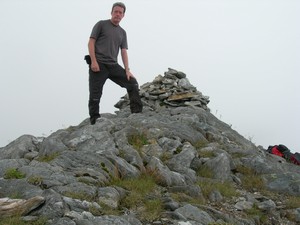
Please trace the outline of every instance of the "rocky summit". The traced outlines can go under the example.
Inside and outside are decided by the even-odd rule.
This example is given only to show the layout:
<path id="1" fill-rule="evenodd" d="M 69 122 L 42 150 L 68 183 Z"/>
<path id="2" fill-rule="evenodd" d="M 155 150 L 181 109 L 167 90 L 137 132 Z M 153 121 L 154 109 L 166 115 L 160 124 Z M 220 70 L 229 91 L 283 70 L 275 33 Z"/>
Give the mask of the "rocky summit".
<path id="1" fill-rule="evenodd" d="M 111 225 L 115 224 L 130 225 L 211 225 L 222 224 L 243 225 L 300 224 L 300 166 L 291 163 L 280 157 L 268 153 L 261 146 L 257 146 L 209 112 L 209 97 L 203 95 L 191 84 L 184 73 L 173 69 L 169 69 L 164 74 L 156 76 L 154 80 L 141 86 L 140 93 L 144 106 L 143 113 L 130 114 L 128 97 L 124 96 L 115 106 L 119 109 L 113 114 L 107 113 L 101 114 L 95 125 L 89 125 L 89 118 L 74 126 L 58 130 L 47 137 L 35 137 L 31 135 L 23 135 L 6 146 L 0 149 L 0 224 L 94 225 Z"/>

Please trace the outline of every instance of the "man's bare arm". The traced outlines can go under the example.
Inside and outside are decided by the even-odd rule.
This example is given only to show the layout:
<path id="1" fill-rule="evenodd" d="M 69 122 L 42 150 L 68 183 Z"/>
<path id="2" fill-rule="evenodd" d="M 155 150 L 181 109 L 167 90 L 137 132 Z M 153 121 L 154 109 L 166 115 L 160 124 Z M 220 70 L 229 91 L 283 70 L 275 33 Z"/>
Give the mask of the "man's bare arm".
<path id="1" fill-rule="evenodd" d="M 91 58 L 91 70 L 95 72 L 99 72 L 100 70 L 100 68 L 97 61 L 95 53 L 95 44 L 96 40 L 94 38 L 90 38 L 88 44 L 88 48 L 89 54 Z"/>
<path id="2" fill-rule="evenodd" d="M 124 67 L 126 72 L 127 78 L 129 81 L 130 77 L 133 77 L 134 78 L 133 74 L 130 71 L 129 66 L 129 62 L 128 58 L 127 49 L 121 49 L 121 55 Z"/>

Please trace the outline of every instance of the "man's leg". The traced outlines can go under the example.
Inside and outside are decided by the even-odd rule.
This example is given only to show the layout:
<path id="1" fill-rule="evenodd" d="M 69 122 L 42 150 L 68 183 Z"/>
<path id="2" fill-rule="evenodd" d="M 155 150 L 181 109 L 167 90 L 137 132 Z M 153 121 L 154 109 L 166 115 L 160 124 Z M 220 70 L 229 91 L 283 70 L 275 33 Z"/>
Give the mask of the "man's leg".
<path id="1" fill-rule="evenodd" d="M 90 68 L 89 71 L 89 100 L 88 104 L 90 119 L 91 124 L 95 124 L 96 120 L 96 119 L 100 117 L 99 111 L 99 107 L 100 101 L 102 95 L 103 87 L 107 78 L 108 78 L 108 72 L 105 67 L 106 66 L 100 65 L 100 72 L 93 72 Z"/>
<path id="2" fill-rule="evenodd" d="M 130 103 L 130 109 L 132 113 L 138 113 L 142 112 L 143 107 L 139 93 L 139 90 L 137 81 L 134 77 L 129 80 L 127 78 L 125 70 L 119 65 L 117 64 L 115 65 L 108 66 L 109 74 L 109 79 L 116 83 L 122 87 L 126 88 L 129 97 Z"/>

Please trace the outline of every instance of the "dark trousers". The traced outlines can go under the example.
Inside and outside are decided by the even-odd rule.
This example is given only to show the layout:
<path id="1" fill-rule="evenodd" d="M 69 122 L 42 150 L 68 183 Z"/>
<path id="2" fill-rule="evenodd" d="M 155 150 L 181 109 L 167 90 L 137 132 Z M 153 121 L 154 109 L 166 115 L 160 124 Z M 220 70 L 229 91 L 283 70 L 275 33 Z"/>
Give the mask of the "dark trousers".
<path id="1" fill-rule="evenodd" d="M 103 87 L 107 79 L 109 79 L 120 86 L 127 89 L 128 94 L 130 102 L 130 109 L 132 113 L 137 113 L 142 112 L 142 108 L 143 106 L 139 94 L 139 90 L 137 80 L 134 78 L 127 79 L 126 73 L 124 69 L 118 64 L 114 64 L 112 65 L 100 63 L 98 61 L 100 68 L 100 72 L 94 72 L 89 68 L 89 101 L 88 105 L 90 118 L 100 117 L 99 110 L 99 106 L 100 100 L 102 95 Z"/>

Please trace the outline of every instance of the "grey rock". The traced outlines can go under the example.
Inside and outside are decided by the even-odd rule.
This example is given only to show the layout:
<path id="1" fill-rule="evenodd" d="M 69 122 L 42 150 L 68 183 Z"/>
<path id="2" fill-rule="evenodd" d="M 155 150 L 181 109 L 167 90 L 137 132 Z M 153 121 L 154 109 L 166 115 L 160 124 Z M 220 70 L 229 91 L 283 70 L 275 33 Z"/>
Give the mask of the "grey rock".
<path id="1" fill-rule="evenodd" d="M 209 200 L 212 202 L 221 202 L 223 199 L 223 197 L 219 191 L 215 190 L 213 190 L 209 195 Z"/>
<path id="2" fill-rule="evenodd" d="M 76 225 L 76 223 L 72 220 L 70 218 L 64 217 L 62 218 L 61 218 L 56 221 L 55 220 L 55 225 Z"/>
<path id="3" fill-rule="evenodd" d="M 4 177 L 4 176 L 9 169 L 17 169 L 17 170 L 22 167 L 29 164 L 30 161 L 26 159 L 4 159 L 0 160 L 0 177 Z"/>
<path id="4" fill-rule="evenodd" d="M 67 211 L 66 205 L 65 205 L 61 195 L 51 189 L 49 189 L 43 191 L 42 195 L 45 199 L 45 203 L 44 203 L 43 207 L 39 208 L 32 212 L 31 213 L 32 216 L 40 216 L 45 217 L 51 219 L 55 219 L 62 218 L 64 215 L 65 211 Z"/>
<path id="5" fill-rule="evenodd" d="M 27 215 L 28 213 L 36 208 L 42 204 L 45 200 L 42 196 L 36 196 L 27 200 L 23 199 L 0 198 L 0 215 L 2 218 L 5 217 L 12 217 L 21 215 L 22 216 Z"/>
<path id="6" fill-rule="evenodd" d="M 80 182 L 76 182 L 62 186 L 55 186 L 51 188 L 62 195 L 69 195 L 67 194 L 76 195 L 83 195 L 88 197 L 91 198 L 95 197 L 96 195 L 97 188 L 93 186 L 88 185 Z"/>
<path id="7" fill-rule="evenodd" d="M 299 196 L 300 194 L 300 174 L 288 172 L 284 173 L 277 173 L 275 174 L 273 173 L 265 175 L 264 176 L 267 180 L 267 188 L 268 188 L 273 191 L 276 191 L 284 193 L 288 193 L 292 195 Z"/>
<path id="8" fill-rule="evenodd" d="M 102 203 L 110 207 L 115 209 L 119 207 L 119 204 L 121 200 L 124 196 L 121 194 L 126 192 L 119 189 L 118 191 L 116 188 L 112 187 L 103 187 L 98 189 L 98 194 L 97 199 L 98 197 L 98 202 Z M 121 191 L 119 193 L 119 190 Z"/>
<path id="9" fill-rule="evenodd" d="M 178 85 L 180 87 L 187 90 L 195 88 L 194 86 L 190 84 L 189 80 L 187 78 L 183 78 L 179 80 Z"/>
<path id="10" fill-rule="evenodd" d="M 267 200 L 267 201 L 260 202 L 256 204 L 258 208 L 264 211 L 270 211 L 275 209 L 276 207 L 276 206 L 275 202 L 271 200 Z"/>
<path id="11" fill-rule="evenodd" d="M 241 201 L 237 202 L 234 206 L 237 210 L 241 210 L 241 211 L 245 210 L 250 209 L 253 207 L 253 202 L 245 201 Z"/>
<path id="12" fill-rule="evenodd" d="M 102 216 L 100 217 L 95 217 L 92 219 L 90 219 L 88 223 L 84 223 L 80 222 L 77 224 L 88 225 L 95 225 L 93 224 L 102 225 L 131 225 L 131 223 L 127 220 L 124 218 L 116 216 Z"/>
<path id="13" fill-rule="evenodd" d="M 300 222 L 300 208 L 296 208 L 298 209 L 295 209 L 294 214 L 295 214 L 295 218 L 296 222 Z"/>
<path id="14" fill-rule="evenodd" d="M 214 178 L 217 179 L 224 181 L 232 181 L 231 171 L 233 168 L 233 163 L 231 157 L 226 153 L 222 153 L 218 155 L 218 156 L 207 161 L 204 165 L 210 168 L 214 174 Z"/>
<path id="15" fill-rule="evenodd" d="M 40 188 L 28 183 L 26 180 L 27 179 L 0 179 L 0 197 L 15 196 L 17 195 L 18 198 L 23 199 L 27 199 L 42 195 L 43 191 Z"/>
<path id="16" fill-rule="evenodd" d="M 175 212 L 181 214 L 186 220 L 190 220 L 195 221 L 201 223 L 199 224 L 207 225 L 210 223 L 211 223 L 215 222 L 213 218 L 207 213 L 205 211 L 201 210 L 198 208 L 189 204 L 175 210 Z"/>
<path id="17" fill-rule="evenodd" d="M 78 199 L 74 199 L 69 197 L 63 197 L 63 200 L 65 204 L 67 204 L 70 210 L 71 211 L 80 212 L 84 211 L 88 211 L 91 207 L 92 208 L 100 210 L 101 208 L 99 204 L 95 202 L 91 202 L 84 200 L 82 201 Z"/>
<path id="18" fill-rule="evenodd" d="M 180 207 L 179 203 L 175 201 L 171 198 L 170 197 L 166 197 L 162 199 L 163 203 L 165 209 L 172 211 L 173 211 Z"/>
<path id="19" fill-rule="evenodd" d="M 179 173 L 171 171 L 168 167 L 163 164 L 158 158 L 154 157 L 152 157 L 149 163 L 146 168 L 149 169 L 151 170 L 149 171 L 156 171 L 157 175 L 160 177 L 160 184 L 164 186 L 176 186 L 186 185 L 184 176 Z"/>
<path id="20" fill-rule="evenodd" d="M 59 130 L 57 131 L 49 136 L 50 137 L 45 138 L 41 144 L 39 151 L 39 155 L 42 156 L 47 156 L 52 155 L 56 153 L 62 152 L 68 150 L 67 146 L 63 143 L 62 139 L 65 138 L 63 137 L 69 133 L 65 130 Z"/>
<path id="21" fill-rule="evenodd" d="M 129 215 L 125 215 L 121 216 L 121 218 L 126 220 L 127 221 L 132 225 L 134 224 L 135 225 L 142 225 L 142 224 L 137 218 L 136 219 L 134 215 L 130 214 Z"/>
<path id="22" fill-rule="evenodd" d="M 6 146 L 2 148 L 0 148 L 0 160 L 3 159 L 16 159 L 23 158 L 25 154 L 32 152 L 37 151 L 37 144 L 39 143 L 38 138 L 35 137 L 31 135 L 22 135 L 22 136 L 12 142 Z"/>

